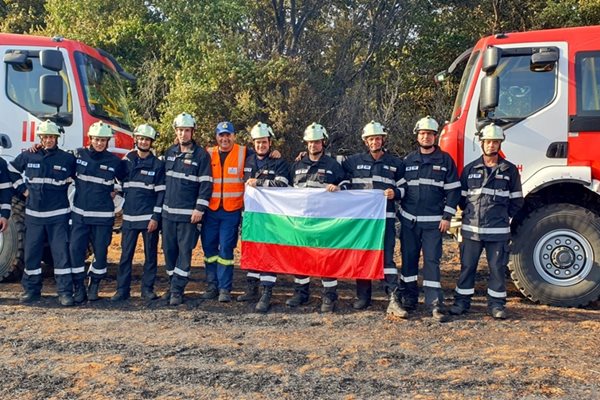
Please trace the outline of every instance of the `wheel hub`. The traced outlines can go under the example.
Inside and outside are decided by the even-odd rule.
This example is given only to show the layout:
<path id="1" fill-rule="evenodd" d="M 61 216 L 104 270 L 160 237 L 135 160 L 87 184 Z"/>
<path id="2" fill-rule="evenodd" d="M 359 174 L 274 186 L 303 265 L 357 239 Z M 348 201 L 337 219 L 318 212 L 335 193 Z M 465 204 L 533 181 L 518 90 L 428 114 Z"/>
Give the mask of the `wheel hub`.
<path id="1" fill-rule="evenodd" d="M 535 266 L 543 279 L 553 284 L 560 286 L 568 286 L 573 285 L 583 280 L 587 275 L 591 269 L 593 264 L 593 250 L 588 240 L 578 232 L 571 230 L 555 230 L 547 233 L 540 238 L 535 247 L 534 252 L 534 260 Z"/>

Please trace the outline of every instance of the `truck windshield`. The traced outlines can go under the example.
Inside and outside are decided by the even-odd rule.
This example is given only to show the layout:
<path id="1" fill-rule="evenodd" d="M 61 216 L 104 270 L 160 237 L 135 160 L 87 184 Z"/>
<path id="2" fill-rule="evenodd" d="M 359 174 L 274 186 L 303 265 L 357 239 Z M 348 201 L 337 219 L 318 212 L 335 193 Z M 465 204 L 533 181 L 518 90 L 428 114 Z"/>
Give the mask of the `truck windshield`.
<path id="1" fill-rule="evenodd" d="M 459 118 L 463 111 L 465 104 L 464 104 L 467 98 L 466 93 L 470 87 L 473 79 L 475 68 L 474 68 L 479 58 L 480 51 L 476 51 L 472 53 L 472 54 L 467 63 L 466 67 L 462 76 L 459 88 L 452 113 L 451 122 L 455 121 Z"/>
<path id="2" fill-rule="evenodd" d="M 75 58 L 76 60 L 87 108 L 90 114 L 96 117 L 111 121 L 119 126 L 130 130 L 132 125 L 125 97 L 124 91 L 117 73 L 98 60 L 80 52 L 75 52 Z"/>

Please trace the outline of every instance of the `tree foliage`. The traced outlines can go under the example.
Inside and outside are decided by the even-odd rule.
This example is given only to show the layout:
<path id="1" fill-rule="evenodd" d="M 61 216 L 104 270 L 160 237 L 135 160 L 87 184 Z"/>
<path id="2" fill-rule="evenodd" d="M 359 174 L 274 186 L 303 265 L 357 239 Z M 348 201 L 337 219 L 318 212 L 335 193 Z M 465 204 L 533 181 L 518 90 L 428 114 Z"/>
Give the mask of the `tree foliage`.
<path id="1" fill-rule="evenodd" d="M 483 2 L 467 0 L 333 0 L 325 2 L 316 0 L 221 0 L 201 1 L 179 0 L 122 0 L 118 2 L 106 0 L 0 0 L 1 31 L 63 36 L 79 40 L 112 53 L 123 66 L 138 77 L 137 83 L 127 87 L 130 105 L 136 122 L 149 121 L 162 133 L 158 145 L 163 148 L 173 142 L 171 120 L 182 111 L 193 113 L 198 122 L 197 138 L 204 146 L 212 142 L 214 125 L 222 120 L 231 120 L 242 133 L 259 120 L 271 124 L 278 137 L 277 144 L 288 157 L 302 148 L 301 136 L 305 127 L 314 121 L 322 123 L 329 130 L 331 151 L 345 153 L 362 150 L 360 131 L 372 119 L 382 122 L 388 128 L 390 149 L 401 155 L 413 147 L 412 127 L 417 119 L 428 114 L 443 122 L 449 115 L 457 82 L 437 86 L 432 79 L 433 75 L 449 65 L 453 59 L 482 36 L 502 32 L 600 23 L 600 0 L 549 0 L 538 2 L 519 0 L 490 0 Z"/>

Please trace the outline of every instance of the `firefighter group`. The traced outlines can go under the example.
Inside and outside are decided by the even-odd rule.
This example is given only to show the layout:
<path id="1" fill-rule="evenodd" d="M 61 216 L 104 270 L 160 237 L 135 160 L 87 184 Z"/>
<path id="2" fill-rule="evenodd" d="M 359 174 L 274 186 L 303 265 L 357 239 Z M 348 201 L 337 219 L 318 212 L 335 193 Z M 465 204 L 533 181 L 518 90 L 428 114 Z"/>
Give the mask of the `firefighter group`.
<path id="1" fill-rule="evenodd" d="M 444 322 L 469 310 L 475 290 L 476 270 L 484 248 L 490 273 L 487 288 L 488 311 L 493 318 L 505 319 L 506 290 L 505 281 L 510 239 L 510 220 L 524 204 L 518 168 L 500 155 L 505 132 L 491 123 L 478 133 L 483 156 L 466 165 L 459 178 L 454 160 L 436 145 L 440 125 L 430 116 L 420 119 L 413 128 L 418 148 L 403 159 L 386 151 L 387 132 L 381 124 L 371 120 L 360 133 L 367 151 L 337 160 L 324 153 L 329 134 L 321 124 L 311 123 L 302 134 L 307 149 L 290 165 L 273 146 L 274 132 L 270 126 L 259 121 L 251 130 L 253 149 L 236 143 L 236 132 L 231 122 L 221 122 L 215 128 L 216 146 L 205 149 L 194 141 L 196 122 L 192 115 L 183 112 L 173 120 L 176 141 L 160 159 L 152 150 L 158 132 L 146 123 L 134 129 L 135 149 L 121 159 L 107 150 L 114 132 L 110 125 L 97 121 L 88 129 L 89 146 L 70 153 L 57 147 L 61 129 L 49 120 L 36 126 L 40 143 L 8 163 L 0 158 L 0 231 L 7 230 L 13 194 L 25 199 L 24 268 L 20 303 L 28 304 L 40 301 L 43 279 L 41 264 L 45 242 L 51 250 L 59 302 L 64 307 L 98 300 L 101 282 L 107 276 L 107 252 L 112 238 L 115 215 L 113 199 L 118 192 L 124 197 L 121 247 L 122 251 L 117 274 L 117 288 L 110 301 L 121 302 L 130 297 L 133 258 L 139 236 L 143 238 L 144 260 L 140 296 L 148 301 L 160 298 L 153 289 L 157 273 L 159 233 L 170 285 L 161 297 L 173 306 L 182 304 L 190 273 L 192 254 L 200 237 L 205 259 L 206 289 L 201 299 L 232 302 L 234 255 L 242 216 L 244 187 L 274 187 L 323 188 L 330 192 L 358 189 L 380 189 L 387 200 L 384 242 L 383 284 L 388 298 L 387 314 L 406 319 L 418 307 L 418 266 L 422 254 L 422 286 L 425 306 L 436 321 Z M 460 254 L 461 268 L 451 307 L 445 307 L 440 278 L 441 241 L 459 207 L 462 211 Z M 234 300 L 256 302 L 255 311 L 267 313 L 278 275 L 262 271 L 247 271 L 245 291 Z M 294 294 L 286 300 L 287 307 L 297 307 L 310 301 L 310 276 L 294 276 Z M 334 312 L 338 302 L 336 278 L 322 276 L 321 312 Z M 372 281 L 358 279 L 353 309 L 368 309 L 372 300 Z M 395 265 L 396 221 L 400 220 L 401 268 Z M 91 244 L 93 259 L 86 269 L 86 258 Z M 73 182 L 75 190 L 71 201 L 68 189 Z"/>

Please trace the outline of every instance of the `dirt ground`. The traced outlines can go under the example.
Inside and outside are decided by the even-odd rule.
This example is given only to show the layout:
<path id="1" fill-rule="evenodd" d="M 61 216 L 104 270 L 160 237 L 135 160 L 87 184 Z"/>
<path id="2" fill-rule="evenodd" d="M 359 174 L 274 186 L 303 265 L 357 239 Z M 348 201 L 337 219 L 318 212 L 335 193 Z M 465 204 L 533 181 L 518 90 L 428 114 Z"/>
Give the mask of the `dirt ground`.
<path id="1" fill-rule="evenodd" d="M 43 300 L 34 306 L 19 306 L 20 285 L 16 283 L 0 284 L 0 399 L 170 399 L 174 398 L 213 399 L 510 399 L 589 399 L 600 398 L 600 314 L 598 301 L 583 309 L 564 309 L 536 305 L 521 297 L 513 286 L 509 285 L 509 320 L 496 321 L 487 316 L 484 296 L 487 273 L 484 268 L 478 276 L 475 301 L 471 312 L 444 324 L 437 323 L 421 308 L 406 321 L 385 319 L 386 297 L 378 285 L 373 307 L 360 313 L 351 309 L 355 289 L 352 282 L 340 282 L 340 306 L 333 316 L 319 313 L 320 283 L 313 280 L 312 302 L 297 310 L 285 309 L 285 299 L 293 292 L 290 277 L 280 277 L 271 310 L 266 316 L 253 313 L 253 304 L 235 303 L 223 304 L 198 298 L 204 289 L 201 253 L 196 256 L 184 304 L 178 307 L 169 307 L 161 300 L 146 302 L 139 298 L 140 266 L 134 269 L 133 298 L 125 303 L 113 304 L 108 299 L 114 291 L 120 239 L 117 235 L 111 247 L 109 277 L 101 289 L 102 300 L 79 307 L 64 309 L 57 305 L 53 277 L 45 278 Z M 457 244 L 446 240 L 443 263 L 443 288 L 450 299 L 459 269 Z M 236 268 L 234 287 L 236 293 L 241 293 L 245 274 Z M 157 292 L 163 292 L 167 282 L 161 259 Z"/>

